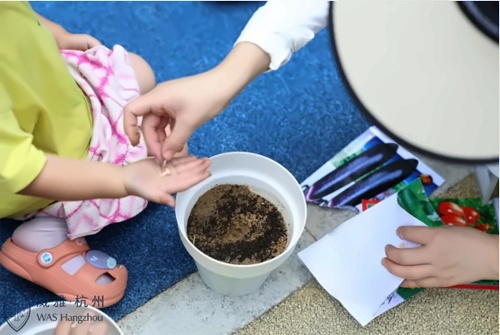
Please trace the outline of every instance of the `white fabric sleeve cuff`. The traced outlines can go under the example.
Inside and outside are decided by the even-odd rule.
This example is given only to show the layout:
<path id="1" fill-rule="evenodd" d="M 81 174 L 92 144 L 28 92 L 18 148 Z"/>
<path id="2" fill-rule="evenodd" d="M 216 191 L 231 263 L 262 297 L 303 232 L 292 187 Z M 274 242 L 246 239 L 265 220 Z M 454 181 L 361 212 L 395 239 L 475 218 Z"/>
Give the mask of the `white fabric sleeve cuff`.
<path id="1" fill-rule="evenodd" d="M 270 56 L 271 60 L 269 70 L 275 70 L 288 62 L 292 55 L 314 38 L 315 34 L 327 25 L 328 17 L 329 1 L 323 0 L 270 0 L 256 11 L 248 22 L 235 43 L 235 45 L 241 42 L 249 42 L 258 46 Z"/>

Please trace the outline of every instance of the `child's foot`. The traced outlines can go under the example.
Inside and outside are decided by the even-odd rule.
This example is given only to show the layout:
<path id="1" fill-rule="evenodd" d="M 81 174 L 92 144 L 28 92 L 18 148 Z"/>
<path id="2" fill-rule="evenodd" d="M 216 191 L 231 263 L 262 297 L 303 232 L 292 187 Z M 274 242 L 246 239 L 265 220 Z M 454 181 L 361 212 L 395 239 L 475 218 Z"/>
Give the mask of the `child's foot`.
<path id="1" fill-rule="evenodd" d="M 27 251 L 13 243 L 11 237 L 3 244 L 0 254 L 0 264 L 10 271 L 51 291 L 67 300 L 72 301 L 86 299 L 88 303 L 93 301 L 99 303 L 93 307 L 101 308 L 110 306 L 120 301 L 124 294 L 127 285 L 128 275 L 126 268 L 122 265 L 118 265 L 114 259 L 101 251 L 91 250 L 84 239 L 67 240 L 52 248 L 45 249 L 38 252 Z"/>
<path id="2" fill-rule="evenodd" d="M 64 219 L 47 216 L 37 216 L 32 219 L 20 225 L 14 232 L 12 238 L 13 243 L 26 251 L 37 252 L 55 247 L 68 239 L 68 226 Z M 65 263 L 64 270 L 70 274 L 75 273 L 86 263 L 85 259 L 82 255 L 78 255 Z M 107 274 L 104 274 L 96 279 L 96 284 L 101 285 L 109 284 L 114 279 Z"/>

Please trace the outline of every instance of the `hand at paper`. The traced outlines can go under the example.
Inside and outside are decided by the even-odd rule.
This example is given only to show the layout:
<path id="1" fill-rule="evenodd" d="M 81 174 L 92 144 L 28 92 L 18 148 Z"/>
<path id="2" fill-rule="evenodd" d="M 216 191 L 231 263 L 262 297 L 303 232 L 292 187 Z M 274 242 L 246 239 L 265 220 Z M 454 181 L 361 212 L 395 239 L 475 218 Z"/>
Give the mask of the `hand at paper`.
<path id="1" fill-rule="evenodd" d="M 499 239 L 497 235 L 490 235 L 473 228 L 452 226 L 436 227 L 419 227 L 407 226 L 398 228 L 398 234 L 401 239 L 419 244 L 417 248 L 398 248 L 390 245 L 386 247 L 386 257 L 381 261 L 389 272 L 397 276 L 405 279 L 401 286 L 410 288 L 421 287 L 445 287 L 472 282 L 485 279 L 498 279 L 498 265 Z"/>

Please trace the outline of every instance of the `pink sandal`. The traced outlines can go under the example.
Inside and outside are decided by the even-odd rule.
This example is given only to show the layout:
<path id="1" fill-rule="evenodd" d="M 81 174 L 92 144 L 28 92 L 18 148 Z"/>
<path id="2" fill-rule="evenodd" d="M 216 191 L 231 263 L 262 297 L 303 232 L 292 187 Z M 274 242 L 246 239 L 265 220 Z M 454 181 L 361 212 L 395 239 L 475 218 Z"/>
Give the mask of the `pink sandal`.
<path id="1" fill-rule="evenodd" d="M 45 288 L 69 301 L 81 301 L 85 299 L 87 303 L 98 299 L 99 305 L 93 307 L 102 308 L 107 307 L 117 303 L 122 299 L 127 285 L 128 273 L 124 265 L 117 265 L 115 260 L 103 252 L 91 250 L 85 240 L 81 238 L 73 240 L 68 240 L 53 248 L 35 252 L 26 251 L 13 243 L 11 237 L 3 244 L 0 254 L 0 264 L 13 273 L 27 280 L 37 284 Z M 85 263 L 75 274 L 70 274 L 62 268 L 63 263 L 81 254 L 85 259 Z M 110 284 L 99 285 L 96 282 L 97 278 L 106 273 L 114 279 Z"/>

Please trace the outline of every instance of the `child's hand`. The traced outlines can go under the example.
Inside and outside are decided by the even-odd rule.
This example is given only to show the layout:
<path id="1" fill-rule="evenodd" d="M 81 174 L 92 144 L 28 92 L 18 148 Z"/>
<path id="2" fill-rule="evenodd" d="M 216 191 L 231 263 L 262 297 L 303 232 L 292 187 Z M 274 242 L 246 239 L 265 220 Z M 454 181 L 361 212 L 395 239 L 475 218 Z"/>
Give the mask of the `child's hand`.
<path id="1" fill-rule="evenodd" d="M 126 190 L 129 195 L 135 195 L 154 202 L 174 206 L 175 202 L 171 194 L 183 191 L 209 177 L 210 160 L 207 158 L 200 159 L 193 156 L 184 156 L 172 159 L 164 168 L 160 167 L 154 158 L 150 158 L 144 159 L 124 167 L 124 178 Z M 165 168 L 168 169 L 169 174 L 164 174 Z"/>
<path id="2" fill-rule="evenodd" d="M 60 35 L 55 36 L 57 44 L 60 49 L 78 50 L 85 51 L 93 47 L 102 44 L 98 40 L 91 36 L 86 34 L 73 34 L 65 31 L 58 34 Z"/>
<path id="3" fill-rule="evenodd" d="M 425 227 L 411 227 L 399 227 L 398 232 L 399 237 L 405 240 L 421 244 L 421 246 L 414 248 L 397 248 L 393 246 L 386 246 L 386 257 L 382 262 L 389 272 L 401 278 L 405 279 L 401 286 L 406 287 L 446 287 L 461 284 L 465 284 L 484 279 L 498 280 L 499 242 L 499 235 L 490 235 L 476 229 L 467 227 L 452 227 L 448 226 L 435 228 Z"/>
<path id="4" fill-rule="evenodd" d="M 53 35 L 55 39 L 59 49 L 64 49 L 85 51 L 97 45 L 101 44 L 98 40 L 91 36 L 86 34 L 73 34 L 69 32 L 62 26 L 49 20 L 38 14 L 37 15 L 41 23 L 49 29 Z"/>

